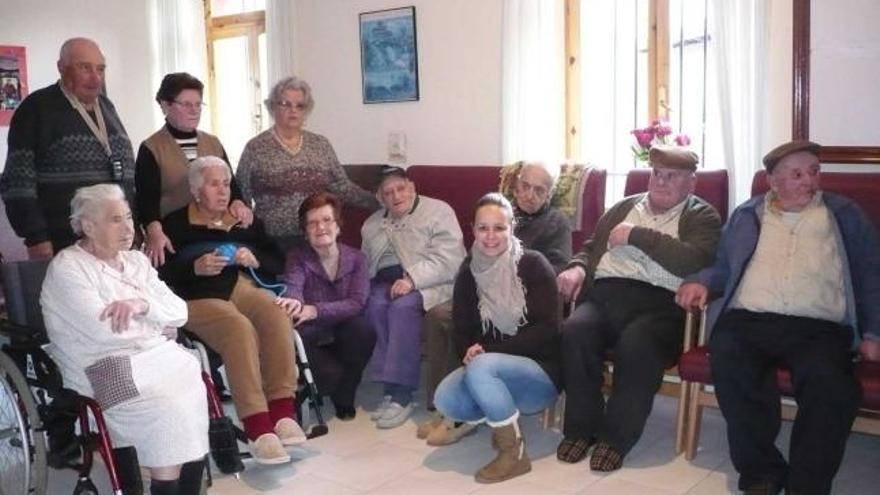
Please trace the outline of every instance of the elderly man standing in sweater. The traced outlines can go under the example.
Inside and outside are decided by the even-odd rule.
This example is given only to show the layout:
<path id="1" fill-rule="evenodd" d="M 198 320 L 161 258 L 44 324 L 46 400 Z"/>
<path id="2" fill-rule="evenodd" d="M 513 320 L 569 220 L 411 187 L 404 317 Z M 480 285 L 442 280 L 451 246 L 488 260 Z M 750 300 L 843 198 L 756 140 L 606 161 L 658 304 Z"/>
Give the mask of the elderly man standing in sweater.
<path id="1" fill-rule="evenodd" d="M 105 59 L 96 42 L 83 38 L 73 38 L 63 43 L 57 64 L 61 80 L 29 95 L 13 115 L 8 138 L 8 156 L 0 182 L 0 193 L 5 203 L 10 223 L 18 236 L 24 238 L 30 259 L 47 259 L 76 240 L 70 225 L 70 204 L 76 189 L 100 183 L 116 183 L 122 187 L 130 204 L 134 205 L 134 159 L 131 143 L 113 104 L 104 94 Z"/>

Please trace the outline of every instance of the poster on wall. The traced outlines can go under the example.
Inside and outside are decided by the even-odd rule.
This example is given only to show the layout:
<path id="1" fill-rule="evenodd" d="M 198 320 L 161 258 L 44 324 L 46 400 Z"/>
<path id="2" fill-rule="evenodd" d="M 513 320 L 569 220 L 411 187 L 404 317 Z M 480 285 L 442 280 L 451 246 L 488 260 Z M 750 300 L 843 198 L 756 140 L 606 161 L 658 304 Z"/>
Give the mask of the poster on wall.
<path id="1" fill-rule="evenodd" d="M 400 8 L 370 12 L 360 14 L 360 33 L 363 98 L 364 104 L 390 102 L 415 101 L 419 100 L 419 91 L 415 7 L 411 6 Z"/>
<path id="2" fill-rule="evenodd" d="M 25 47 L 19 46 L 0 45 L 0 126 L 8 126 L 11 120 L 13 112 L 27 95 L 27 79 Z"/>

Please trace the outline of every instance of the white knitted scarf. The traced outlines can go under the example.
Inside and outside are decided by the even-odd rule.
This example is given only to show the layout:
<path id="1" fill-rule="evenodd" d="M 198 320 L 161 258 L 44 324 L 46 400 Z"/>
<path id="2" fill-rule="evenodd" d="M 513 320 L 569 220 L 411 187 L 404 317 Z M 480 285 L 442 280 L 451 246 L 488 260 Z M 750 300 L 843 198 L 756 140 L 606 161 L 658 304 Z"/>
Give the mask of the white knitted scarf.
<path id="1" fill-rule="evenodd" d="M 515 336 L 519 326 L 527 323 L 526 314 L 525 288 L 517 272 L 518 264 L 523 254 L 523 249 L 519 239 L 511 235 L 508 249 L 503 253 L 493 257 L 487 256 L 474 246 L 471 251 L 472 257 L 470 268 L 475 280 L 479 302 L 478 303 L 484 334 L 494 326 L 497 331 L 508 336 Z"/>

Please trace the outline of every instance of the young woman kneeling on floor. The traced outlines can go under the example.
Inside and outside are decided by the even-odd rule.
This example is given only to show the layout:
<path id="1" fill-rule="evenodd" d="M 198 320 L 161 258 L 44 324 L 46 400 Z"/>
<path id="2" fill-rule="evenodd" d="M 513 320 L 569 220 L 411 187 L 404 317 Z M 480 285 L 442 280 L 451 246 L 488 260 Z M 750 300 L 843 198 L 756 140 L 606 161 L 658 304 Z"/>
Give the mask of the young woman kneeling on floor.
<path id="1" fill-rule="evenodd" d="M 527 473 L 531 467 L 518 421 L 520 414 L 532 414 L 543 410 L 556 400 L 560 387 L 560 366 L 558 336 L 561 314 L 553 267 L 539 252 L 522 249 L 520 241 L 513 235 L 513 209 L 501 194 L 491 193 L 478 200 L 474 224 L 475 240 L 471 252 L 462 265 L 455 282 L 453 299 L 454 343 L 464 365 L 447 376 L 438 387 L 434 398 L 437 409 L 452 420 L 476 424 L 484 421 L 493 428 L 493 445 L 498 451 L 497 457 L 475 474 L 476 481 L 484 483 L 499 482 Z"/>

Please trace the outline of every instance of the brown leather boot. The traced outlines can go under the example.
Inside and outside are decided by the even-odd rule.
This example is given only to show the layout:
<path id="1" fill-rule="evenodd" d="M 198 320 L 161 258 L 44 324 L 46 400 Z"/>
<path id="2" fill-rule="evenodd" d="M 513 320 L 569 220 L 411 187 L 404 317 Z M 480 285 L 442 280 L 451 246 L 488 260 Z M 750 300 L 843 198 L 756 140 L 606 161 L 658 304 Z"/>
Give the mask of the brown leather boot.
<path id="1" fill-rule="evenodd" d="M 495 459 L 478 471 L 475 476 L 476 481 L 482 483 L 492 483 L 504 481 L 529 472 L 532 467 L 526 451 L 524 441 L 518 424 L 518 420 L 514 420 L 511 424 L 499 427 L 493 427 L 493 442 L 498 448 L 498 453 Z"/>

